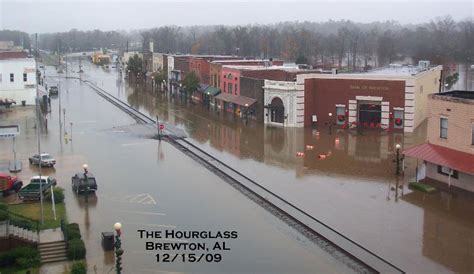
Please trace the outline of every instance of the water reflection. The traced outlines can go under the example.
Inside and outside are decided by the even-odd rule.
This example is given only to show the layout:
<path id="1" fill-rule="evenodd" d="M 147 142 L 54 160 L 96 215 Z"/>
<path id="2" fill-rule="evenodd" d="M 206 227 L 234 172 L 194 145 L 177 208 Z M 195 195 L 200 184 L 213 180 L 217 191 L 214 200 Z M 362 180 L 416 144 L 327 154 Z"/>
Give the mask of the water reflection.
<path id="1" fill-rule="evenodd" d="M 266 127 L 252 121 L 246 126 L 239 117 L 221 112 L 216 112 L 200 105 L 191 103 L 179 97 L 169 97 L 161 93 L 155 94 L 135 86 L 126 87 L 127 100 L 130 104 L 152 115 L 158 115 L 160 119 L 184 129 L 194 141 L 209 146 L 217 151 L 229 153 L 239 159 L 251 159 L 259 163 L 263 175 L 272 177 L 271 170 L 277 168 L 294 174 L 294 179 L 285 183 L 292 184 L 298 180 L 306 184 L 299 184 L 297 188 L 283 188 L 291 195 L 298 196 L 300 188 L 318 193 L 325 190 L 317 184 L 311 184 L 313 177 L 316 181 L 323 175 L 329 175 L 332 179 L 327 183 L 335 181 L 342 185 L 348 182 L 369 182 L 369 184 L 356 184 L 360 191 L 370 193 L 371 200 L 366 202 L 378 206 L 367 216 L 360 216 L 365 220 L 370 220 L 368 224 L 341 229 L 347 233 L 357 235 L 362 228 L 377 236 L 362 243 L 375 250 L 381 228 L 381 223 L 377 216 L 383 215 L 396 233 L 390 235 L 396 243 L 390 245 L 389 250 L 378 250 L 394 261 L 409 269 L 420 269 L 419 264 L 430 263 L 426 269 L 449 270 L 456 272 L 472 272 L 474 259 L 474 203 L 472 195 L 454 195 L 442 192 L 432 195 L 425 195 L 408 189 L 407 183 L 415 178 L 416 159 L 404 159 L 405 172 L 404 176 L 396 177 L 395 145 L 400 144 L 404 147 L 409 147 L 424 141 L 426 136 L 426 123 L 421 124 L 414 134 L 404 134 L 400 132 L 387 133 L 375 130 L 358 132 L 343 130 L 333 130 L 330 135 L 328 129 Z M 341 201 L 337 208 L 360 206 L 354 211 L 359 213 L 364 202 L 348 194 L 348 201 Z M 343 225 L 344 221 L 336 221 L 347 213 L 334 211 L 330 222 Z M 331 192 L 318 194 L 314 199 L 325 200 L 322 196 L 335 194 Z M 413 218 L 422 217 L 424 222 L 421 228 Z M 397 231 L 408 231 L 410 237 L 405 237 Z M 382 199 L 377 199 L 378 193 L 382 193 Z M 316 200 L 313 206 L 318 207 Z M 420 214 L 417 208 L 423 209 Z M 232 162 L 237 166 L 239 162 Z"/>
<path id="2" fill-rule="evenodd" d="M 474 199 L 470 196 L 461 198 L 445 192 L 441 192 L 434 195 L 430 195 L 417 192 L 413 192 L 404 196 L 402 199 L 424 209 L 423 220 L 423 244 L 422 251 L 423 255 L 442 264 L 453 271 L 465 273 L 474 273 L 474 232 L 473 225 L 474 207 L 472 206 Z"/>

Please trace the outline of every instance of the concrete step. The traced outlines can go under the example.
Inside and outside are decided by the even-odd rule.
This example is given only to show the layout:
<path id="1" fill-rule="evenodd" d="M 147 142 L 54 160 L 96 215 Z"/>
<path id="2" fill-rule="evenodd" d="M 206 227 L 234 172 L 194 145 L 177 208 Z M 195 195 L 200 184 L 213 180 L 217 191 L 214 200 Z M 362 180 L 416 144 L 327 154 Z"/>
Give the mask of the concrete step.
<path id="1" fill-rule="evenodd" d="M 64 256 L 60 257 L 55 257 L 47 258 L 43 259 L 42 257 L 41 262 L 42 264 L 51 263 L 55 262 L 66 261 L 68 260 L 67 256 Z"/>
<path id="2" fill-rule="evenodd" d="M 56 249 L 40 250 L 40 256 L 42 257 L 46 257 L 56 255 L 66 255 L 67 251 L 65 248 L 63 249 Z"/>
<path id="3" fill-rule="evenodd" d="M 61 248 L 66 247 L 66 242 L 64 241 L 57 241 L 53 242 L 41 242 L 38 244 L 38 248 L 41 250 L 43 248 L 48 248 L 52 247 Z"/>

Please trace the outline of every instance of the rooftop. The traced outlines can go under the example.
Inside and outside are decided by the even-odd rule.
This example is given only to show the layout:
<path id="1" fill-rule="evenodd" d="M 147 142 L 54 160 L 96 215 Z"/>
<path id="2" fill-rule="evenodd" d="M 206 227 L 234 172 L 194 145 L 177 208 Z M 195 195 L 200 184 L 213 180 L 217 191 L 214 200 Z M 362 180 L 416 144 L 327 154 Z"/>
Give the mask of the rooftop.
<path id="1" fill-rule="evenodd" d="M 398 75 L 403 76 L 412 76 L 426 70 L 427 69 L 421 69 L 421 68 L 417 66 L 407 65 L 392 65 L 388 66 L 372 70 L 365 72 L 365 74 L 391 75 L 398 76 Z"/>
<path id="2" fill-rule="evenodd" d="M 227 68 L 239 70 L 280 70 L 290 72 L 304 72 L 302 71 L 311 72 L 322 72 L 322 70 L 318 69 L 309 69 L 311 70 L 305 69 L 301 69 L 296 67 L 280 66 L 266 66 L 260 65 L 256 66 L 244 65 L 224 65 L 224 68 Z"/>
<path id="3" fill-rule="evenodd" d="M 27 52 L 19 51 L 7 51 L 5 52 L 0 52 L 0 60 L 13 59 L 27 58 L 28 57 L 28 53 Z"/>
<path id="4" fill-rule="evenodd" d="M 455 98 L 465 99 L 469 99 L 474 100 L 474 91 L 460 90 L 454 90 L 452 91 L 440 93 L 435 94 L 435 96 L 443 96 Z"/>
<path id="5" fill-rule="evenodd" d="M 216 63 L 223 63 L 221 64 L 230 63 L 236 63 L 234 62 L 242 63 L 253 63 L 260 62 L 262 63 L 276 61 L 280 61 L 278 60 L 273 60 L 271 61 L 267 59 L 263 60 L 263 59 L 227 59 L 225 60 L 215 60 L 211 62 Z"/>

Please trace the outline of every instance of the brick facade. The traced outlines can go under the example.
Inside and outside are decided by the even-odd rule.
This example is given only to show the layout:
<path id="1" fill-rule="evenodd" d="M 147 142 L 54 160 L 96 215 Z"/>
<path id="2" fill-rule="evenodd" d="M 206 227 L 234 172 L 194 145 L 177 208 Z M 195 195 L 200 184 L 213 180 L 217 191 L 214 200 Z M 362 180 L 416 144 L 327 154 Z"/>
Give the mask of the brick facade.
<path id="1" fill-rule="evenodd" d="M 257 100 L 255 104 L 251 108 L 252 113 L 251 117 L 255 118 L 259 122 L 263 122 L 264 98 L 264 88 L 263 90 L 264 83 L 264 79 L 256 79 L 245 77 L 240 77 L 240 95 L 255 99 Z"/>
<path id="2" fill-rule="evenodd" d="M 448 97 L 434 94 L 435 95 L 430 95 L 428 100 L 429 104 L 428 133 L 427 131 L 428 142 L 437 145 L 446 147 L 468 153 L 474 154 L 474 146 L 472 143 L 472 128 L 474 125 L 474 100 Z M 447 138 L 445 139 L 440 138 L 440 117 L 444 117 L 448 119 L 448 125 Z"/>
<path id="3" fill-rule="evenodd" d="M 405 81 L 389 80 L 344 79 L 338 79 L 310 78 L 305 80 L 304 85 L 304 126 L 312 126 L 312 115 L 317 115 L 317 121 L 318 125 L 323 125 L 329 122 L 335 122 L 336 105 L 343 105 L 346 107 L 348 116 L 353 114 L 349 111 L 356 111 L 349 108 L 349 100 L 357 100 L 358 96 L 371 97 L 381 97 L 381 102 L 388 102 L 388 109 L 384 112 L 390 112 L 397 107 L 404 107 L 405 99 Z M 329 112 L 334 115 L 329 117 Z"/>

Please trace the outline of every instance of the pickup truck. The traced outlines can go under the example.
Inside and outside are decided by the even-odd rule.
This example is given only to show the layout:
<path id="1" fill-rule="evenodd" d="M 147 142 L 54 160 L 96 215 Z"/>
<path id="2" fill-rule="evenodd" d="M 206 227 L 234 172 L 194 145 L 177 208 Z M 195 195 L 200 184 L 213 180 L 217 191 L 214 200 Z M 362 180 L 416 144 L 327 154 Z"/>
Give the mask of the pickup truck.
<path id="1" fill-rule="evenodd" d="M 24 183 L 20 180 L 19 180 L 17 176 L 11 176 L 7 174 L 3 173 L 0 173 L 0 192 L 2 192 L 5 194 L 12 190 L 16 192 L 18 192 L 21 188 L 23 184 Z"/>
<path id="2" fill-rule="evenodd" d="M 43 196 L 49 191 L 52 185 L 55 186 L 57 183 L 55 179 L 51 177 L 47 176 L 41 176 L 41 181 L 39 176 L 35 176 L 30 179 L 30 183 L 21 189 L 18 193 L 19 198 L 23 200 L 40 200 L 41 195 L 40 194 L 40 187 L 42 187 Z"/>

